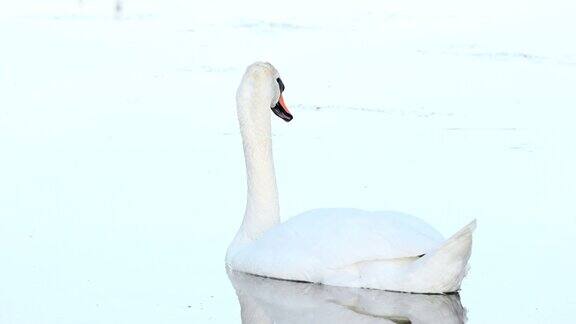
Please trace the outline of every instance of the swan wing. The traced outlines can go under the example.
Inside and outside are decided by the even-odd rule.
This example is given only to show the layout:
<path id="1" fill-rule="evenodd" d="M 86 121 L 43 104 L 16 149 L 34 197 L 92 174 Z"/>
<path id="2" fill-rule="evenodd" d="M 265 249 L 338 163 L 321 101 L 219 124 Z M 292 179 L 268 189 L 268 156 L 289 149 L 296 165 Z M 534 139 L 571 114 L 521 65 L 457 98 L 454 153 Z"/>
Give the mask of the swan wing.
<path id="1" fill-rule="evenodd" d="M 259 238 L 238 251 L 231 260 L 233 268 L 241 271 L 274 277 L 281 276 L 286 279 L 316 281 L 318 276 L 325 276 L 327 271 L 336 271 L 354 263 L 378 260 L 409 258 L 417 257 L 440 246 L 444 240 L 443 236 L 432 227 L 416 217 L 396 212 L 374 212 L 351 209 L 315 209 L 296 216 L 270 229 Z"/>

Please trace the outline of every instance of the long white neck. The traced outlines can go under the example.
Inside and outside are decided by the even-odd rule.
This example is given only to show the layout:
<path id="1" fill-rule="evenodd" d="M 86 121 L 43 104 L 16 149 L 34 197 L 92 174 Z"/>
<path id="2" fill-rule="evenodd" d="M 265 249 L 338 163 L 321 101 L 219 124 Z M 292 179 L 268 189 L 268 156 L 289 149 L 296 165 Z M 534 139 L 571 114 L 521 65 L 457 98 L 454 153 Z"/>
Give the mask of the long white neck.
<path id="1" fill-rule="evenodd" d="M 269 89 L 269 79 L 256 75 L 246 74 L 237 93 L 237 106 L 245 158 L 247 181 L 247 203 L 242 225 L 232 245 L 239 245 L 250 242 L 256 239 L 263 233 L 280 222 L 278 196 L 272 152 L 270 103 L 273 99 Z"/>
<path id="2" fill-rule="evenodd" d="M 249 238 L 255 239 L 261 234 L 279 222 L 279 209 L 278 194 L 272 152 L 272 143 L 270 131 L 270 127 L 267 127 L 267 132 L 261 132 L 247 131 L 243 132 L 243 143 L 246 167 L 247 183 L 247 201 L 242 228 Z"/>

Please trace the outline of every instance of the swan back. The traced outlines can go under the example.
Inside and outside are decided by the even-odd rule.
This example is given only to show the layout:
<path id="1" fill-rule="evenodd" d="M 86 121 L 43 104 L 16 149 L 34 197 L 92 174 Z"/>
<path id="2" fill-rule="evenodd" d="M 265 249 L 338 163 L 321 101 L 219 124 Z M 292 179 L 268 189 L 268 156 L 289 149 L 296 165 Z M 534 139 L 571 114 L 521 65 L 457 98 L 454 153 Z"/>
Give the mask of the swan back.
<path id="1" fill-rule="evenodd" d="M 250 273 L 257 273 L 265 276 L 313 282 L 325 282 L 327 277 L 340 274 L 352 265 L 381 260 L 396 260 L 403 264 L 402 259 L 411 260 L 437 248 L 444 242 L 443 236 L 433 228 L 416 217 L 396 212 L 372 212 L 353 209 L 315 209 L 296 216 L 264 233 L 260 238 L 245 249 L 239 250 L 235 256 L 229 260 L 233 269 Z M 362 286 L 359 281 L 355 286 Z"/>

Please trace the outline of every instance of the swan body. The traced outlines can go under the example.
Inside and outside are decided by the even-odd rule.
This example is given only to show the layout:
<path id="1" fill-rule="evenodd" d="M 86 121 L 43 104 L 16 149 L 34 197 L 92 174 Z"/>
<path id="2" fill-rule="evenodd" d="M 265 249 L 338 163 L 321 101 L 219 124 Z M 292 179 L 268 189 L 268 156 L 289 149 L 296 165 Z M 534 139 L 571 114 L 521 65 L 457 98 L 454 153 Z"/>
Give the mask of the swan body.
<path id="1" fill-rule="evenodd" d="M 472 234 L 476 225 L 474 221 L 447 240 L 431 226 L 416 217 L 396 212 L 372 212 L 355 209 L 319 209 L 306 212 L 280 224 L 278 199 L 271 148 L 271 111 L 288 122 L 292 119 L 282 97 L 284 86 L 276 70 L 271 64 L 257 62 L 248 67 L 237 93 L 237 107 L 243 141 L 248 181 L 248 199 L 243 222 L 226 255 L 227 266 L 234 270 L 272 278 L 319 283 L 336 286 L 355 287 L 421 293 L 444 293 L 457 291 L 466 273 L 471 252 Z"/>

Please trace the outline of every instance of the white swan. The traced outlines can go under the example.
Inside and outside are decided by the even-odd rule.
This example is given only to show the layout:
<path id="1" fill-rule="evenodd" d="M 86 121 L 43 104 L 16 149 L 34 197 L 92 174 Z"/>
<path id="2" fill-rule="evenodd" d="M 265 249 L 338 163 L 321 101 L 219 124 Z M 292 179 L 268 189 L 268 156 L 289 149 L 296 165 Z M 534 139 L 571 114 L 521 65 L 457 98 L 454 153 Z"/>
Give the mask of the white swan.
<path id="1" fill-rule="evenodd" d="M 236 291 L 241 308 L 242 324 L 296 323 L 300 324 L 315 323 L 348 324 L 404 323 L 425 324 L 462 324 L 466 322 L 466 311 L 462 306 L 458 294 L 443 295 L 417 294 L 409 294 L 368 289 L 346 288 L 285 281 L 255 276 L 233 271 L 228 271 L 229 277 Z"/>
<path id="2" fill-rule="evenodd" d="M 290 121 L 293 117 L 287 109 L 282 96 L 284 86 L 276 69 L 269 63 L 256 62 L 247 68 L 237 92 L 237 110 L 243 142 L 247 175 L 247 203 L 243 222 L 227 251 L 226 264 L 230 269 L 272 278 L 319 283 L 336 286 L 357 287 L 420 293 L 444 293 L 457 291 L 467 271 L 467 264 L 471 253 L 472 235 L 476 225 L 474 221 L 446 240 L 432 227 L 416 217 L 394 212 L 372 212 L 353 209 L 321 209 L 308 211 L 280 224 L 278 197 L 272 153 L 271 130 L 271 111 L 286 121 Z"/>

